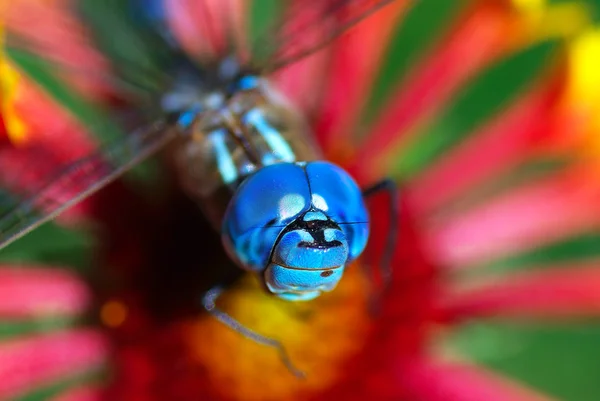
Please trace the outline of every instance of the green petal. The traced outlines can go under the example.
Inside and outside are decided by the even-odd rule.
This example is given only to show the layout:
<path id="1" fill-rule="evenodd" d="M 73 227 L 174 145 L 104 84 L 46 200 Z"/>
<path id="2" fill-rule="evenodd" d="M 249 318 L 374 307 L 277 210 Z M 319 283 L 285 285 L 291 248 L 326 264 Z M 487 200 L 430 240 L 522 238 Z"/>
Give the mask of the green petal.
<path id="1" fill-rule="evenodd" d="M 512 55 L 482 71 L 470 81 L 462 91 L 449 100 L 444 110 L 439 113 L 423 132 L 415 136 L 403 153 L 394 169 L 395 173 L 407 177 L 413 176 L 432 163 L 444 153 L 470 135 L 476 134 L 476 130 L 505 107 L 518 99 L 531 85 L 547 66 L 550 59 L 557 47 L 557 42 L 545 42 Z"/>
<path id="2" fill-rule="evenodd" d="M 373 120 L 389 96 L 404 78 L 411 67 L 430 50 L 432 46 L 446 33 L 451 23 L 455 21 L 456 17 L 464 7 L 464 2 L 454 1 L 421 0 L 414 3 L 400 23 L 389 44 L 388 49 L 374 85 L 365 112 L 364 121 L 368 124 Z"/>
<path id="3" fill-rule="evenodd" d="M 156 32 L 143 23 L 145 19 L 133 13 L 141 13 L 129 0 L 107 0 L 103 1 L 91 0 L 82 0 L 77 3 L 85 23 L 90 28 L 98 46 L 127 80 L 144 88 L 156 90 L 160 88 L 159 80 L 163 75 L 163 68 L 172 55 L 169 47 Z"/>
<path id="4" fill-rule="evenodd" d="M 83 270 L 89 269 L 92 252 L 95 242 L 90 232 L 61 227 L 52 221 L 41 226 L 17 241 L 4 248 L 0 254 L 0 262 L 42 264 L 68 266 Z"/>
<path id="5" fill-rule="evenodd" d="M 7 320 L 3 317 L 0 321 L 0 340 L 37 334 L 42 334 L 76 327 L 79 318 L 52 316 L 47 316 L 34 319 Z"/>
<path id="6" fill-rule="evenodd" d="M 554 174 L 560 173 L 572 162 L 571 158 L 548 156 L 533 158 L 526 160 L 505 172 L 499 174 L 488 180 L 479 183 L 471 191 L 462 193 L 458 196 L 446 203 L 441 211 L 441 215 L 447 210 L 468 210 L 482 205 L 498 196 L 507 193 L 513 188 L 533 183 L 541 179 L 549 178 Z"/>
<path id="7" fill-rule="evenodd" d="M 96 107 L 84 99 L 74 91 L 68 87 L 68 85 L 55 74 L 56 69 L 49 63 L 40 57 L 25 51 L 13 49 L 7 49 L 7 54 L 18 67 L 46 92 L 85 126 L 95 137 L 104 141 L 114 140 L 123 135 L 121 129 L 109 119 L 107 114 L 102 112 Z"/>
<path id="8" fill-rule="evenodd" d="M 558 323 L 549 324 L 501 323 L 468 325 L 456 331 L 448 342 L 450 348 L 458 351 L 469 358 L 564 401 L 597 401 L 600 397 L 600 381 L 597 376 L 600 371 L 600 349 L 598 340 L 600 336 L 600 323 L 593 322 L 577 324 L 571 323 L 562 325 Z"/>
<path id="9" fill-rule="evenodd" d="M 54 382 L 40 388 L 33 389 L 27 394 L 14 400 L 15 401 L 44 401 L 56 397 L 70 389 L 88 384 L 93 385 L 97 383 L 99 387 L 104 380 L 106 375 L 104 370 L 96 366 L 92 366 L 88 371 L 62 378 L 61 380 Z"/>
<path id="10" fill-rule="evenodd" d="M 570 262 L 576 263 L 591 259 L 597 260 L 600 255 L 600 233 L 596 232 L 590 232 L 586 233 L 581 233 L 576 236 L 560 240 L 532 250 L 492 262 L 484 268 L 486 272 L 505 272 L 533 267 L 559 265 Z"/>
<path id="11" fill-rule="evenodd" d="M 253 0 L 249 12 L 249 22 L 248 27 L 249 43 L 252 44 L 253 56 L 256 60 L 265 60 L 277 49 L 267 46 L 260 46 L 261 41 L 267 40 L 267 45 L 272 40 L 271 36 L 279 21 L 285 8 L 280 0 Z"/>

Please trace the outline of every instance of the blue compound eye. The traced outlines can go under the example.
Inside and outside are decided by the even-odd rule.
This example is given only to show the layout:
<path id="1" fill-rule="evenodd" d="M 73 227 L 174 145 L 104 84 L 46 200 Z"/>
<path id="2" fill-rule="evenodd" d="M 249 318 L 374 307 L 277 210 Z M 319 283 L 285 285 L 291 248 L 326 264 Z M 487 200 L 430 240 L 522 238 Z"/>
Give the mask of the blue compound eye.
<path id="1" fill-rule="evenodd" d="M 265 167 L 246 179 L 240 186 L 231 201 L 225 215 L 223 222 L 223 240 L 226 248 L 234 259 L 238 261 L 243 268 L 261 272 L 266 266 L 273 247 L 284 228 L 298 216 L 310 208 L 310 191 L 304 170 L 301 166 L 290 163 L 282 163 Z"/>
<path id="2" fill-rule="evenodd" d="M 306 172 L 310 183 L 312 203 L 332 220 L 338 224 L 346 236 L 349 246 L 349 260 L 355 260 L 364 250 L 368 241 L 369 231 L 369 218 L 366 206 L 364 202 L 361 190 L 348 173 L 341 168 L 329 162 L 319 161 L 306 164 Z"/>

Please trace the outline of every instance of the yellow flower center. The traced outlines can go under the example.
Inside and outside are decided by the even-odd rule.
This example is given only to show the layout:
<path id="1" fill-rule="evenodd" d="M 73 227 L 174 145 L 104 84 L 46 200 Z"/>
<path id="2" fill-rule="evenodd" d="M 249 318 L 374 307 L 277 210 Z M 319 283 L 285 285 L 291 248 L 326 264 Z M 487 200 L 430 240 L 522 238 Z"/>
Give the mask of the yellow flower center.
<path id="1" fill-rule="evenodd" d="M 526 32 L 526 37 L 533 41 L 543 40 L 551 38 L 570 37 L 577 34 L 591 23 L 590 16 L 591 14 L 587 4 L 580 2 L 568 2 L 548 5 L 546 0 L 512 0 L 512 3 L 522 16 Z"/>
<path id="2" fill-rule="evenodd" d="M 367 338 L 370 318 L 367 311 L 366 291 L 364 279 L 358 270 L 359 266 L 354 265 L 347 271 L 338 288 L 314 301 L 308 302 L 291 302 L 280 300 L 265 293 L 253 277 L 247 277 L 221 297 L 218 303 L 220 307 L 247 327 L 261 334 L 269 336 L 282 342 L 295 365 L 306 373 L 307 379 L 298 379 L 286 370 L 274 349 L 257 344 L 235 332 L 208 315 L 195 323 L 190 335 L 190 343 L 199 362 L 206 367 L 210 381 L 218 392 L 225 398 L 252 400 L 304 399 L 312 393 L 326 389 L 342 377 L 345 370 L 344 363 L 352 356 L 359 352 Z"/>
<path id="3" fill-rule="evenodd" d="M 0 20 L 0 112 L 4 124 L 4 128 L 10 140 L 15 143 L 19 143 L 23 141 L 27 133 L 27 127 L 24 121 L 18 114 L 15 108 L 15 104 L 19 94 L 18 87 L 19 76 L 6 59 L 3 46 L 4 30 Z"/>
<path id="4" fill-rule="evenodd" d="M 583 149 L 585 155 L 590 156 L 596 161 L 600 155 L 600 75 L 598 71 L 600 64 L 600 28 L 590 27 L 573 41 L 569 49 L 569 79 L 565 101 L 570 109 L 580 120 L 585 122 L 583 129 L 585 137 Z"/>
<path id="5" fill-rule="evenodd" d="M 583 106 L 593 108 L 600 110 L 600 75 L 599 71 L 600 61 L 600 29 L 596 28 L 590 28 L 577 38 L 570 47 L 570 78 L 569 93 L 572 100 Z"/>

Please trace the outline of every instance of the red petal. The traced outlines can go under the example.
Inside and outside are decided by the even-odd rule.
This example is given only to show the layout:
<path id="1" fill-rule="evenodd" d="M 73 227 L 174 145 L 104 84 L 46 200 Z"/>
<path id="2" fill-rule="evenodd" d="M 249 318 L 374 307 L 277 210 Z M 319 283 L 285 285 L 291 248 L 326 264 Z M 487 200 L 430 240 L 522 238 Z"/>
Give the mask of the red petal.
<path id="1" fill-rule="evenodd" d="M 406 399 L 417 401 L 548 401 L 550 398 L 514 383 L 505 378 L 499 377 L 490 372 L 476 367 L 446 364 L 429 361 L 420 361 L 409 363 L 398 373 L 398 379 L 401 385 L 406 388 L 407 394 Z"/>
<path id="2" fill-rule="evenodd" d="M 46 184 L 48 180 L 62 170 L 69 163 L 91 153 L 95 148 L 95 144 L 78 122 L 65 110 L 33 83 L 23 78 L 20 83 L 20 92 L 18 101 L 15 106 L 19 115 L 25 117 L 36 116 L 25 121 L 28 127 L 28 133 L 24 142 L 15 147 L 7 143 L 0 144 L 0 183 L 7 189 L 17 195 L 27 196 L 32 191 Z M 86 207 L 79 207 L 74 211 L 70 211 L 69 216 L 74 217 L 81 213 Z"/>
<path id="3" fill-rule="evenodd" d="M 411 127 L 443 104 L 469 77 L 499 56 L 506 47 L 507 33 L 510 27 L 510 15 L 504 6 L 499 6 L 499 2 L 477 2 L 476 6 L 462 21 L 458 21 L 456 31 L 446 40 L 433 50 L 428 58 L 414 67 L 412 74 L 397 91 L 372 129 L 371 133 L 363 144 L 359 146 L 355 160 L 356 172 L 360 180 L 370 181 L 374 177 L 381 176 L 388 170 L 382 157 L 378 156 L 378 166 L 373 166 L 374 155 L 389 154 Z M 368 170 L 360 167 L 369 166 Z"/>
<path id="4" fill-rule="evenodd" d="M 24 119 L 29 131 L 25 144 L 21 144 L 21 149 L 26 148 L 28 143 L 39 143 L 48 148 L 62 160 L 71 161 L 88 154 L 94 150 L 93 141 L 79 123 L 73 116 L 40 88 L 32 81 L 24 77 L 19 83 L 19 95 L 15 105 L 16 112 Z"/>
<path id="5" fill-rule="evenodd" d="M 353 128 L 352 124 L 356 122 L 370 85 L 375 77 L 376 69 L 379 65 L 390 36 L 393 30 L 400 22 L 401 14 L 407 9 L 408 3 L 403 1 L 399 1 L 368 17 L 340 38 L 333 49 L 332 59 L 329 66 L 331 73 L 326 85 L 324 102 L 319 114 L 316 130 L 322 146 L 326 152 L 335 146 L 340 146 L 336 142 L 348 137 Z"/>
<path id="6" fill-rule="evenodd" d="M 278 90 L 285 94 L 294 104 L 302 110 L 304 114 L 309 116 L 316 112 L 319 104 L 319 98 L 322 93 L 318 86 L 323 85 L 324 72 L 329 61 L 329 48 L 325 48 L 298 61 L 293 63 L 278 71 L 272 77 Z"/>
<path id="7" fill-rule="evenodd" d="M 70 315 L 81 313 L 89 304 L 91 295 L 89 290 L 83 281 L 68 271 L 56 268 L 39 268 L 19 266 L 0 266 L 0 315 L 12 317 L 24 317 L 49 314 Z"/>
<path id="8" fill-rule="evenodd" d="M 590 175 L 590 167 L 584 165 L 570 170 L 557 177 L 552 177 L 541 182 L 516 189 L 483 205 L 457 214 L 434 226 L 426 233 L 430 254 L 443 266 L 455 267 L 484 262 L 491 259 L 520 251 L 570 235 L 598 224 L 600 217 L 597 206 L 600 189 Z"/>
<path id="9" fill-rule="evenodd" d="M 303 58 L 289 64 L 274 74 L 273 78 L 279 90 L 286 94 L 292 102 L 302 109 L 305 115 L 310 116 L 315 112 L 321 98 L 326 79 L 328 79 L 327 73 L 330 60 L 331 47 L 327 46 Z M 279 28 L 279 32 L 270 32 L 274 35 L 281 35 L 284 39 L 287 31 L 288 38 L 284 40 L 293 41 L 297 36 L 297 26 L 304 26 L 314 18 L 315 14 L 321 12 L 320 7 L 312 8 L 303 7 L 303 3 L 293 1 L 287 4 L 282 17 L 284 22 Z M 327 30 L 319 25 L 311 24 L 310 28 L 311 42 L 320 43 L 325 43 Z M 262 38 L 267 40 L 266 46 L 285 46 L 286 44 L 269 43 L 272 38 Z"/>
<path id="10" fill-rule="evenodd" d="M 407 193 L 418 214 L 426 214 L 471 188 L 516 164 L 529 155 L 538 138 L 547 133 L 553 122 L 552 110 L 557 98 L 555 89 L 541 88 L 524 98 L 512 107 L 504 111 L 490 123 L 474 134 L 455 149 L 448 152 L 441 161 L 435 164 L 414 182 Z"/>
<path id="11" fill-rule="evenodd" d="M 442 300 L 443 316 L 453 318 L 478 316 L 523 317 L 571 317 L 592 315 L 597 317 L 600 313 L 600 262 L 595 261 L 582 266 L 566 266 L 539 272 L 527 272 L 501 279 L 495 278 L 489 283 L 477 286 L 475 289 L 459 291 Z"/>
<path id="12" fill-rule="evenodd" d="M 43 1 L 12 1 L 0 17 L 5 17 L 7 29 L 18 34 L 28 42 L 38 54 L 60 63 L 76 72 L 64 76 L 80 87 L 86 96 L 94 95 L 98 96 L 106 93 L 106 82 L 102 82 L 101 78 L 110 76 L 108 63 L 90 42 L 85 29 L 77 18 L 72 12 L 72 6 L 65 1 L 54 1 L 50 3 Z M 36 29 L 31 29 L 34 24 Z"/>
<path id="13" fill-rule="evenodd" d="M 97 332 L 89 330 L 73 331 L 5 342 L 0 344 L 0 399 L 11 399 L 18 394 L 32 390 L 37 386 L 48 384 L 61 378 L 80 374 L 95 369 L 105 360 L 108 350 L 104 338 Z"/>

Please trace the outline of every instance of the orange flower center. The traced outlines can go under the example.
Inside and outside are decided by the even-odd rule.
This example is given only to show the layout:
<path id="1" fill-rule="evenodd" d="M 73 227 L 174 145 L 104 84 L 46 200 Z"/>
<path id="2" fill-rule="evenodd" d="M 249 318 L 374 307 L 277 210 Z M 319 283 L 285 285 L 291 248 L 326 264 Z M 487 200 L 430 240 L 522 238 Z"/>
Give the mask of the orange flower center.
<path id="1" fill-rule="evenodd" d="M 314 392 L 322 391 L 340 379 L 344 372 L 344 364 L 348 357 L 360 351 L 366 341 L 370 319 L 367 310 L 366 281 L 359 271 L 359 266 L 354 265 L 347 271 L 338 288 L 314 301 L 293 303 L 278 299 L 265 293 L 254 278 L 249 276 L 222 296 L 218 303 L 220 307 L 247 327 L 257 332 L 274 338 L 282 342 L 295 365 L 306 373 L 307 379 L 298 379 L 287 371 L 274 349 L 257 344 L 228 328 L 210 316 L 205 316 L 194 324 L 189 337 L 190 344 L 198 361 L 206 366 L 209 381 L 224 398 L 273 400 L 290 399 L 302 399 Z"/>

